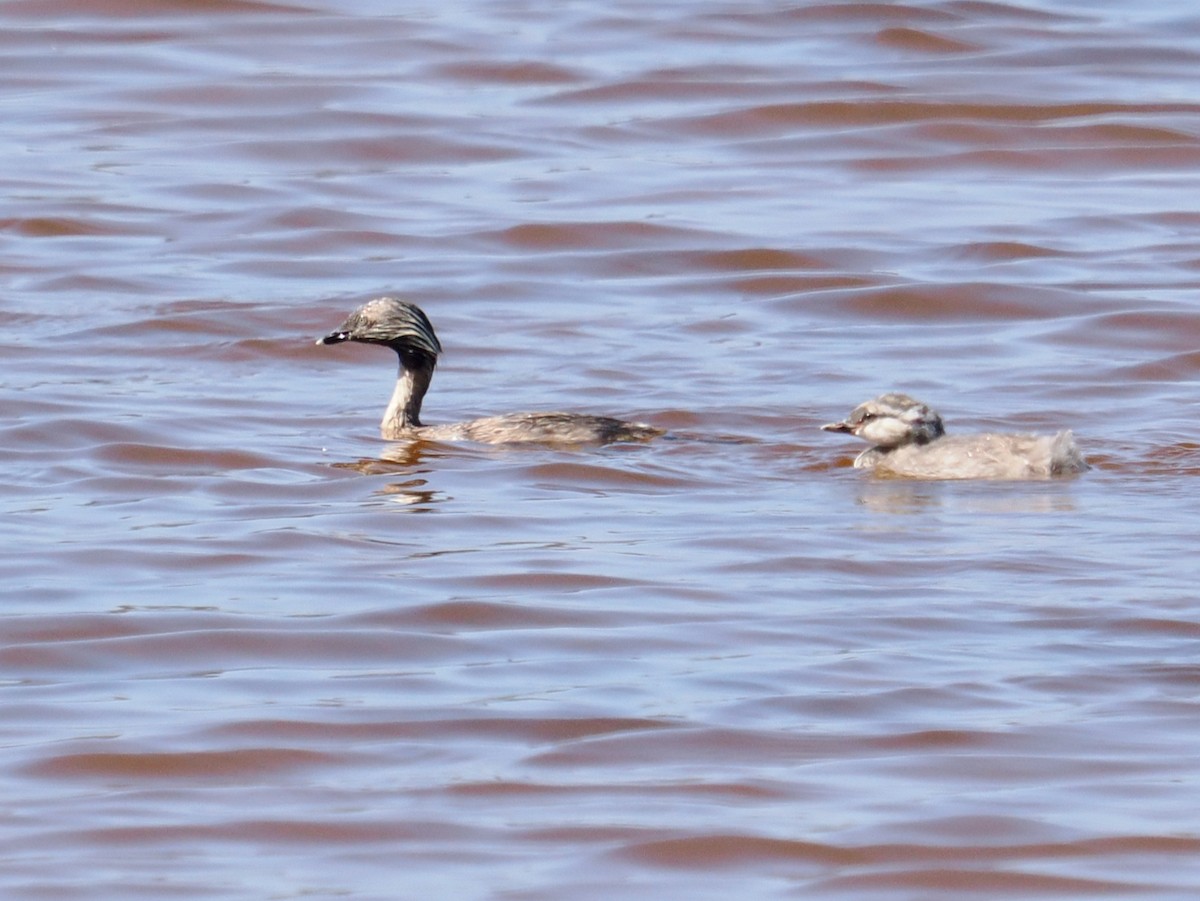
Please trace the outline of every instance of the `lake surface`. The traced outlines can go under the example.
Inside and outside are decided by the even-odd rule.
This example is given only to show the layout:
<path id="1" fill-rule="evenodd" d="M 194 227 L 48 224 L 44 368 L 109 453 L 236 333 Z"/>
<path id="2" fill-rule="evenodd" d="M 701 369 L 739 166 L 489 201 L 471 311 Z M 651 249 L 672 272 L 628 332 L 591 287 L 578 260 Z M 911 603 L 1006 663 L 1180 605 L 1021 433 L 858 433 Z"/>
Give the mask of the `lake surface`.
<path id="1" fill-rule="evenodd" d="M 0 128 L 3 495 L 0 626 L 0 895 L 7 899 L 692 899 L 1194 898 L 1200 890 L 1200 416 L 1200 19 L 1192 2 L 862 3 L 677 2 L 465 3 L 12 0 L 0 6 Z M 428 311 L 446 348 L 424 411 L 430 423 L 523 409 L 565 409 L 647 420 L 670 434 L 646 445 L 512 448 L 380 441 L 377 425 L 395 376 L 395 355 L 377 346 L 313 346 L 360 301 L 400 293 Z M 818 428 L 892 388 L 937 406 L 952 431 L 1073 429 L 1095 468 L 1078 479 L 1010 484 L 877 480 L 849 465 L 861 445 Z"/>

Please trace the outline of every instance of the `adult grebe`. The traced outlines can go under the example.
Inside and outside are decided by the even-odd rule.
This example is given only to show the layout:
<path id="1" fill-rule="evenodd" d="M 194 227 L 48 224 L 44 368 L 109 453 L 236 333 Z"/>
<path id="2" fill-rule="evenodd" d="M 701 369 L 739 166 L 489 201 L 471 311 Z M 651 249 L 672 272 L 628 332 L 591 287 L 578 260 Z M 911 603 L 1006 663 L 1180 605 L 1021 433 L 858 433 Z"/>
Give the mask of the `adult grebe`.
<path id="1" fill-rule="evenodd" d="M 352 312 L 338 329 L 316 340 L 317 345 L 354 341 L 391 347 L 399 356 L 399 373 L 396 385 L 380 426 L 382 438 L 389 439 L 468 440 L 485 443 L 598 444 L 648 440 L 663 434 L 663 430 L 648 425 L 599 416 L 559 412 L 516 413 L 482 418 L 455 424 L 426 426 L 420 422 L 421 406 L 442 348 L 425 313 L 415 305 L 390 295 L 371 300 Z"/>
<path id="2" fill-rule="evenodd" d="M 845 421 L 823 425 L 823 430 L 852 434 L 874 445 L 860 454 L 854 461 L 854 467 L 872 469 L 882 475 L 920 479 L 1040 479 L 1079 473 L 1089 469 L 1070 431 L 1062 431 L 1053 436 L 988 433 L 962 436 L 946 435 L 940 416 L 928 406 L 905 394 L 889 393 L 859 405 Z"/>

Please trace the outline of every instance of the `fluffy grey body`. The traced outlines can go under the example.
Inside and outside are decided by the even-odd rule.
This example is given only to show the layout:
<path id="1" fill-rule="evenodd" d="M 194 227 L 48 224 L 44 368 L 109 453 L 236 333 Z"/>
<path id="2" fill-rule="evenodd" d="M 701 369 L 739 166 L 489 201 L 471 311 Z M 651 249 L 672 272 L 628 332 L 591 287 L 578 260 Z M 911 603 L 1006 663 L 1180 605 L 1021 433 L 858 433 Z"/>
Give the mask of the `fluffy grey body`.
<path id="1" fill-rule="evenodd" d="M 859 405 L 846 420 L 821 426 L 824 430 L 852 434 L 872 444 L 855 459 L 854 466 L 873 470 L 881 475 L 918 479 L 1043 479 L 1080 473 L 1090 468 L 1068 430 L 1050 436 L 985 433 L 970 435 L 947 435 L 940 416 L 928 406 L 905 394 L 889 393 Z"/>
<path id="2" fill-rule="evenodd" d="M 390 296 L 370 300 L 351 313 L 339 328 L 317 340 L 316 344 L 333 344 L 350 341 L 387 346 L 399 356 L 399 373 L 393 393 L 380 425 L 381 436 L 388 440 L 419 439 L 449 441 L 465 440 L 493 444 L 527 443 L 577 445 L 650 440 L 663 434 L 663 430 L 647 425 L 608 417 L 562 412 L 525 412 L 485 417 L 464 422 L 442 425 L 424 425 L 420 419 L 422 404 L 442 349 L 431 323 L 419 306 Z"/>

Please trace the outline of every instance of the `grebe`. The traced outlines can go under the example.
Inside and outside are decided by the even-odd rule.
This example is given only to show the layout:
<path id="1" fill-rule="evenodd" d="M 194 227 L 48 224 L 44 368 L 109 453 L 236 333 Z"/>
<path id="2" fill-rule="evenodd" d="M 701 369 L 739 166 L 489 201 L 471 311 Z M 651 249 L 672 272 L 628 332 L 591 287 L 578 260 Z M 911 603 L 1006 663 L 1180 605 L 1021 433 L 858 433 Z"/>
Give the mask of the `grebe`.
<path id="1" fill-rule="evenodd" d="M 823 425 L 822 430 L 852 434 L 874 445 L 855 458 L 854 467 L 872 469 L 882 475 L 919 479 L 1041 479 L 1078 473 L 1089 469 L 1070 431 L 1062 431 L 1053 436 L 989 433 L 959 436 L 947 436 L 940 416 L 927 405 L 901 393 L 888 393 L 859 405 L 845 421 Z"/>
<path id="2" fill-rule="evenodd" d="M 521 443 L 561 444 L 605 444 L 615 442 L 646 441 L 665 433 L 661 430 L 645 424 L 592 415 L 558 412 L 517 413 L 483 418 L 447 425 L 423 425 L 420 421 L 421 406 L 442 348 L 428 318 L 418 306 L 390 295 L 368 301 L 350 314 L 339 328 L 316 341 L 318 346 L 353 341 L 390 347 L 399 356 L 399 373 L 396 385 L 380 426 L 381 436 L 388 440 L 417 438 L 450 441 L 467 440 L 492 444 Z"/>

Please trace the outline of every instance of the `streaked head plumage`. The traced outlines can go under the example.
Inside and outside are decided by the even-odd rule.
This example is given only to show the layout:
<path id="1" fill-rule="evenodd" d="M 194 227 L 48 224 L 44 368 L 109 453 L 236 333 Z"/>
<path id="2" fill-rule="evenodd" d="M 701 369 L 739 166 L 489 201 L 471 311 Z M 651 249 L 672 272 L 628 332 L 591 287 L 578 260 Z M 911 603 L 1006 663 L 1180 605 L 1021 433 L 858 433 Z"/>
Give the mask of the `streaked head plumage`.
<path id="1" fill-rule="evenodd" d="M 848 433 L 881 447 L 894 447 L 906 444 L 925 444 L 946 434 L 941 418 L 932 408 L 908 395 L 900 393 L 888 393 L 858 405 L 846 420 L 821 426 L 826 431 Z"/>
<path id="2" fill-rule="evenodd" d="M 422 353 L 436 360 L 442 349 L 431 323 L 419 306 L 392 296 L 382 296 L 367 302 L 349 314 L 341 326 L 317 340 L 316 344 L 333 344 L 349 341 L 385 345 L 398 351 L 413 351 Z"/>

